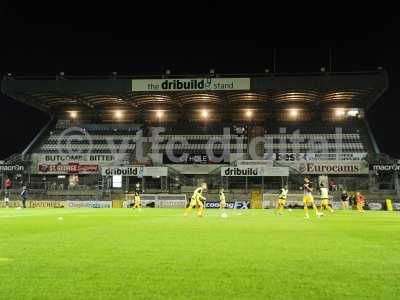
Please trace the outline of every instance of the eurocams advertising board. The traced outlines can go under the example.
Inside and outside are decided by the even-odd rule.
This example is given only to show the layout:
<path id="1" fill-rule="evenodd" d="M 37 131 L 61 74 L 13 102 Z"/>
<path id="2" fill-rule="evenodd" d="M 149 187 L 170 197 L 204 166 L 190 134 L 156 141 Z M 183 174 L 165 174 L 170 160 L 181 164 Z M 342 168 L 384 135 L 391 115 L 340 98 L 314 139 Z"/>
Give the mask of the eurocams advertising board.
<path id="1" fill-rule="evenodd" d="M 294 163 L 282 162 L 282 164 L 286 164 L 295 169 L 299 172 L 303 174 L 335 174 L 346 175 L 346 174 L 353 175 L 351 174 L 357 175 L 368 174 L 369 172 L 368 164 L 366 162 L 354 161 L 340 161 L 336 162 L 330 161 L 319 161 L 317 162 L 310 162 Z"/>
<path id="2" fill-rule="evenodd" d="M 337 162 L 336 163 L 332 162 L 302 163 L 298 165 L 298 171 L 305 174 L 342 174 L 340 175 L 347 174 L 369 174 L 368 164 L 364 162 L 349 162 Z"/>
<path id="3" fill-rule="evenodd" d="M 248 177 L 285 177 L 289 176 L 289 171 L 288 167 L 278 167 L 256 166 L 249 167 L 241 166 L 236 167 L 233 166 L 229 167 L 221 167 L 221 176 L 228 177 L 237 177 L 241 176 Z"/>
<path id="4" fill-rule="evenodd" d="M 160 79 L 138 80 L 132 80 L 132 92 L 171 91 L 195 91 L 218 90 L 250 90 L 250 78 L 182 78 L 180 79 Z"/>

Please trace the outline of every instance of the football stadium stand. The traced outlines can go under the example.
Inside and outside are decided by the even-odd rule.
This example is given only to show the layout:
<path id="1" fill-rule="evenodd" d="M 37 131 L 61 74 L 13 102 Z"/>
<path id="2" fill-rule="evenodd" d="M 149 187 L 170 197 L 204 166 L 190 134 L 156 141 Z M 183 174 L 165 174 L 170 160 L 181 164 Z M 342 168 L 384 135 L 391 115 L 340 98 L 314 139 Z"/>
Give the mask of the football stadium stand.
<path id="1" fill-rule="evenodd" d="M 24 171 L 13 172 L 11 167 L 2 172 L 2 178 L 19 176 L 16 184 L 27 185 L 42 197 L 86 197 L 100 199 L 109 199 L 129 193 L 139 181 L 147 193 L 190 193 L 199 182 L 208 181 L 211 195 L 216 195 L 218 187 L 225 187 L 228 199 L 249 199 L 253 193 L 269 193 L 288 183 L 290 189 L 296 189 L 304 176 L 311 176 L 315 182 L 335 181 L 334 189 L 361 190 L 371 193 L 384 190 L 388 193 L 399 192 L 397 172 L 378 172 L 371 164 L 395 164 L 390 157 L 384 161 L 366 118 L 369 109 L 387 89 L 388 77 L 384 69 L 370 72 L 287 74 L 218 75 L 212 74 L 189 76 L 119 76 L 111 78 L 64 76 L 62 81 L 55 77 L 19 77 L 5 78 L 1 83 L 2 92 L 15 100 L 47 112 L 50 117 L 49 123 L 38 134 L 23 153 L 15 155 L 3 163 L 8 166 L 21 165 Z"/>

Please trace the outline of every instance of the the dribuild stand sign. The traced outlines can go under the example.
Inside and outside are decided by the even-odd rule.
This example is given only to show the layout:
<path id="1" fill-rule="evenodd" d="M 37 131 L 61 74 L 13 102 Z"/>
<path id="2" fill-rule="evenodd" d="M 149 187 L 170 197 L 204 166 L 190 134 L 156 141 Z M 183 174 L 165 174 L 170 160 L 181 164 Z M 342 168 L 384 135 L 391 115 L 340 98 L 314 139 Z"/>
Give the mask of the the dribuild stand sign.
<path id="1" fill-rule="evenodd" d="M 132 80 L 132 91 L 137 92 L 166 91 L 164 92 L 173 91 L 198 91 L 221 90 L 250 90 L 250 78 L 186 78 L 184 79 L 160 79 L 138 80 Z"/>

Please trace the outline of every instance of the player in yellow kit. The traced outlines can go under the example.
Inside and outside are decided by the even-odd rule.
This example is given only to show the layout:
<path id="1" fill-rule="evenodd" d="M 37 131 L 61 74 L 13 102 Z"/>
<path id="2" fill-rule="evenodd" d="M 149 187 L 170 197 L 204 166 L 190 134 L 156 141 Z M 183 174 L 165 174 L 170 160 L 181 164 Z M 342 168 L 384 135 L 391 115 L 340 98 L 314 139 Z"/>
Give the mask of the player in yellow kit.
<path id="1" fill-rule="evenodd" d="M 199 187 L 194 191 L 192 196 L 189 205 L 185 211 L 185 216 L 189 215 L 190 214 L 193 207 L 198 207 L 198 216 L 201 217 L 203 216 L 204 205 L 202 201 L 206 200 L 207 199 L 203 196 L 203 192 L 207 189 L 207 185 L 206 183 L 202 183 L 200 187 Z"/>
<path id="2" fill-rule="evenodd" d="M 143 191 L 141 188 L 139 183 L 136 183 L 135 187 L 134 198 L 134 203 L 133 208 L 136 209 L 141 209 L 141 199 L 140 194 L 144 192 Z"/>
<path id="3" fill-rule="evenodd" d="M 288 188 L 289 187 L 285 186 L 280 189 L 280 190 L 277 203 L 276 213 L 278 214 L 282 214 L 285 206 L 288 194 Z"/>
<path id="4" fill-rule="evenodd" d="M 317 217 L 321 216 L 320 215 L 316 206 L 314 202 L 314 199 L 312 193 L 313 190 L 312 185 L 312 184 L 307 176 L 304 178 L 303 191 L 304 191 L 303 200 L 305 216 L 306 219 L 309 219 L 308 207 L 311 206 L 312 206 Z"/>
<path id="5" fill-rule="evenodd" d="M 134 204 L 133 208 L 141 208 L 141 201 L 140 194 L 139 194 L 135 192 L 134 197 Z"/>
<path id="6" fill-rule="evenodd" d="M 220 210 L 224 210 L 226 206 L 226 200 L 224 192 L 224 188 L 221 188 L 219 192 L 220 209 Z"/>
<path id="7" fill-rule="evenodd" d="M 320 185 L 321 202 L 320 207 L 320 213 L 323 214 L 321 213 L 325 210 L 329 210 L 330 212 L 334 212 L 333 207 L 332 209 L 329 205 L 329 191 L 327 187 L 326 188 L 322 182 Z"/>
<path id="8" fill-rule="evenodd" d="M 365 212 L 364 208 L 366 199 L 365 198 L 360 192 L 356 192 L 355 196 L 356 198 L 357 207 L 357 211 L 361 213 L 365 213 Z"/>

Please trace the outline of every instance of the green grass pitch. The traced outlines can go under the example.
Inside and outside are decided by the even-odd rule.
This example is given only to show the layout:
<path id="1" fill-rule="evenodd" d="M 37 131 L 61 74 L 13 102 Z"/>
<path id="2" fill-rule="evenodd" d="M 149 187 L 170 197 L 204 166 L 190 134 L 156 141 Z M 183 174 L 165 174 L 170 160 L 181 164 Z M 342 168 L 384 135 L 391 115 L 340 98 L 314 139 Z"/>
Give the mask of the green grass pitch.
<path id="1" fill-rule="evenodd" d="M 400 216 L 398 212 L 368 212 L 363 216 L 353 211 L 326 213 L 320 220 L 311 215 L 311 220 L 304 220 L 302 210 L 286 211 L 283 216 L 277 216 L 270 210 L 251 210 L 241 211 L 227 210 L 229 217 L 222 220 L 218 210 L 206 210 L 204 218 L 199 218 L 194 214 L 190 217 L 183 217 L 183 210 L 171 209 L 145 209 L 140 212 L 129 209 L 0 209 L 0 299 L 352 299 L 400 299 Z"/>

